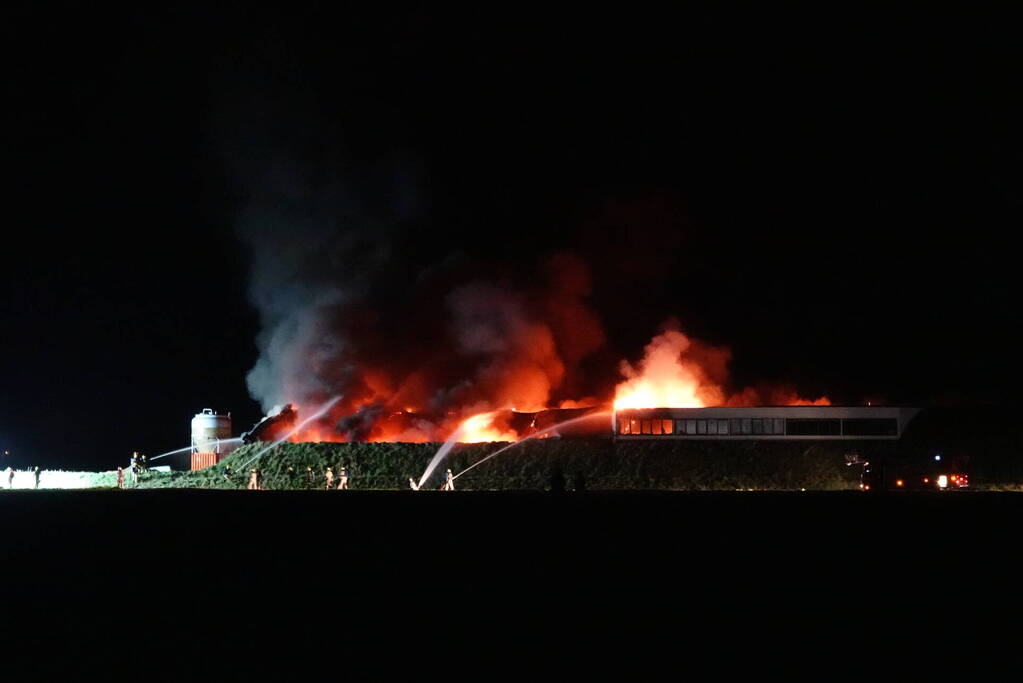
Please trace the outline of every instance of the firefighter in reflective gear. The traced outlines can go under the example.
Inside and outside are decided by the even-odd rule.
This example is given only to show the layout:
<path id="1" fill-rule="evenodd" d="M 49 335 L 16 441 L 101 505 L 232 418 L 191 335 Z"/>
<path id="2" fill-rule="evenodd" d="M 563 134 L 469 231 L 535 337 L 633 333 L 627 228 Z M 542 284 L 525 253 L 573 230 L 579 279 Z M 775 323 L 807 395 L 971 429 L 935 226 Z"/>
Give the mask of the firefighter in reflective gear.
<path id="1" fill-rule="evenodd" d="M 349 480 L 348 472 L 346 467 L 342 465 L 339 472 L 339 482 L 336 490 L 348 490 L 349 486 L 348 484 Z"/>
<path id="2" fill-rule="evenodd" d="M 39 487 L 41 472 L 38 466 L 35 466 L 33 471 L 34 475 L 34 486 L 37 490 Z"/>
<path id="3" fill-rule="evenodd" d="M 314 484 L 314 474 L 311 466 L 307 466 L 306 471 L 306 480 L 307 488 L 312 488 Z"/>
<path id="4" fill-rule="evenodd" d="M 250 470 L 250 475 L 247 487 L 247 490 L 259 490 L 259 474 L 258 469 L 254 468 Z"/>
<path id="5" fill-rule="evenodd" d="M 451 470 L 447 468 L 446 473 L 446 479 L 444 485 L 442 486 L 442 490 L 452 491 L 454 490 L 454 486 L 453 482 L 454 478 Z"/>
<path id="6" fill-rule="evenodd" d="M 328 466 L 325 472 L 325 488 L 329 490 L 329 489 L 333 488 L 334 479 L 334 475 L 332 467 Z"/>
<path id="7" fill-rule="evenodd" d="M 231 482 L 232 469 L 231 465 L 226 465 L 222 472 L 222 475 L 225 481 L 229 483 Z"/>
<path id="8" fill-rule="evenodd" d="M 7 470 L 8 480 L 8 488 L 13 489 L 13 482 L 15 475 L 15 471 L 12 467 L 8 466 Z"/>
<path id="9" fill-rule="evenodd" d="M 117 486 L 120 490 L 124 488 L 124 475 L 123 468 L 119 466 L 117 470 Z"/>
<path id="10" fill-rule="evenodd" d="M 411 490 L 419 490 L 419 486 L 418 485 L 413 478 L 409 478 L 409 483 Z"/>

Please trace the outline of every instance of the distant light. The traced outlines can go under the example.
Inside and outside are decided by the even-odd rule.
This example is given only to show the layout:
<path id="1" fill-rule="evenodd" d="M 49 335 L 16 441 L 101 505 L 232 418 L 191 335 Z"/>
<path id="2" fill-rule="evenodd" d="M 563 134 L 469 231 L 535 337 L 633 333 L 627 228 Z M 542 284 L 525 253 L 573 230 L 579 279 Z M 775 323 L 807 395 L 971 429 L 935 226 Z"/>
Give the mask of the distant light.
<path id="1" fill-rule="evenodd" d="M 945 475 L 940 475 L 937 481 L 939 488 L 943 488 L 947 487 L 948 483 L 948 477 Z"/>
<path id="2" fill-rule="evenodd" d="M 902 479 L 898 479 L 896 482 L 896 486 L 898 487 L 902 487 L 904 483 Z"/>
<path id="3" fill-rule="evenodd" d="M 929 478 L 924 478 L 923 481 L 925 484 L 928 483 L 929 483 Z"/>
<path id="4" fill-rule="evenodd" d="M 941 456 L 940 454 L 936 454 L 934 457 L 935 461 L 939 461 L 941 460 Z"/>

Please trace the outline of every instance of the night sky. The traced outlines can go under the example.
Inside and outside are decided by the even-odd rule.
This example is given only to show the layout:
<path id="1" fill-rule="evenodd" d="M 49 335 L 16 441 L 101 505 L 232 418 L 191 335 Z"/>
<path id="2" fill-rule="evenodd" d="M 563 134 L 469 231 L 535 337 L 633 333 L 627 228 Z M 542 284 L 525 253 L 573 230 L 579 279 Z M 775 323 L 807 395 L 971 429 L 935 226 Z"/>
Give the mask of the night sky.
<path id="1" fill-rule="evenodd" d="M 350 249 L 339 267 L 358 274 L 380 319 L 414 297 L 416 319 L 394 316 L 385 326 L 394 344 L 430 343 L 430 296 L 409 297 L 426 270 L 456 261 L 461 272 L 487 272 L 515 285 L 537 279 L 546 255 L 571 252 L 588 264 L 594 281 L 590 303 L 600 317 L 608 343 L 591 361 L 593 375 L 614 375 L 620 358 L 635 358 L 669 316 L 695 338 L 731 348 L 733 383 L 787 382 L 806 395 L 827 395 L 837 403 L 1019 403 L 1018 233 L 1022 222 L 1018 17 L 891 10 L 869 14 L 825 10 L 693 11 L 669 15 L 527 14 L 519 5 L 482 13 L 338 11 L 331 2 L 262 13 L 246 5 L 131 11 L 71 4 L 43 9 L 33 4 L 9 11 L 4 22 L 6 184 L 2 259 L 0 441 L 16 466 L 107 468 L 125 462 L 133 449 L 153 454 L 188 444 L 190 416 L 206 407 L 233 413 L 237 433 L 263 415 L 245 382 L 259 355 L 260 316 L 251 296 L 257 242 L 247 233 L 267 175 L 294 188 L 287 216 L 326 216 L 325 222 L 385 259 L 371 268 Z M 277 217 L 273 244 L 302 243 L 308 232 Z M 346 201 L 318 209 L 321 187 L 341 184 Z"/>

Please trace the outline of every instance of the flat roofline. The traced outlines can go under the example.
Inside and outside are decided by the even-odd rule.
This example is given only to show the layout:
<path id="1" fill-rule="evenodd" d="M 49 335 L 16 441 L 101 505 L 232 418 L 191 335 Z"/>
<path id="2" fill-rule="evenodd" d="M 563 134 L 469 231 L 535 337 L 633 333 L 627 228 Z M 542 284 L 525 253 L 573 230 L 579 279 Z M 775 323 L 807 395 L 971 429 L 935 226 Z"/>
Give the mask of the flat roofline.
<path id="1" fill-rule="evenodd" d="M 828 405 L 781 405 L 759 406 L 727 406 L 729 405 L 694 407 L 675 407 L 665 406 L 641 408 L 626 408 L 616 409 L 615 413 L 633 410 L 716 410 L 722 409 L 735 410 L 783 409 L 830 409 L 834 408 L 847 409 L 877 409 L 881 408 L 898 409 L 904 409 L 921 408 L 921 406 L 903 405 L 862 405 L 840 404 L 832 404 Z"/>

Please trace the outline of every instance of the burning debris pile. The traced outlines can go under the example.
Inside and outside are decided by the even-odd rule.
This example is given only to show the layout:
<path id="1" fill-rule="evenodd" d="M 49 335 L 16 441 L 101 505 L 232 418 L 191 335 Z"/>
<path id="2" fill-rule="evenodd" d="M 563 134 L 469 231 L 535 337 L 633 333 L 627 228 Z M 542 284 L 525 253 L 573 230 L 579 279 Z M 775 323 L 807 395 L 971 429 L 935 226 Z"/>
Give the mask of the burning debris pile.
<path id="1" fill-rule="evenodd" d="M 290 404 L 282 406 L 277 406 L 249 430 L 241 435 L 242 443 L 248 444 L 260 441 L 273 441 L 280 438 L 295 426 L 298 419 L 297 410 Z"/>

